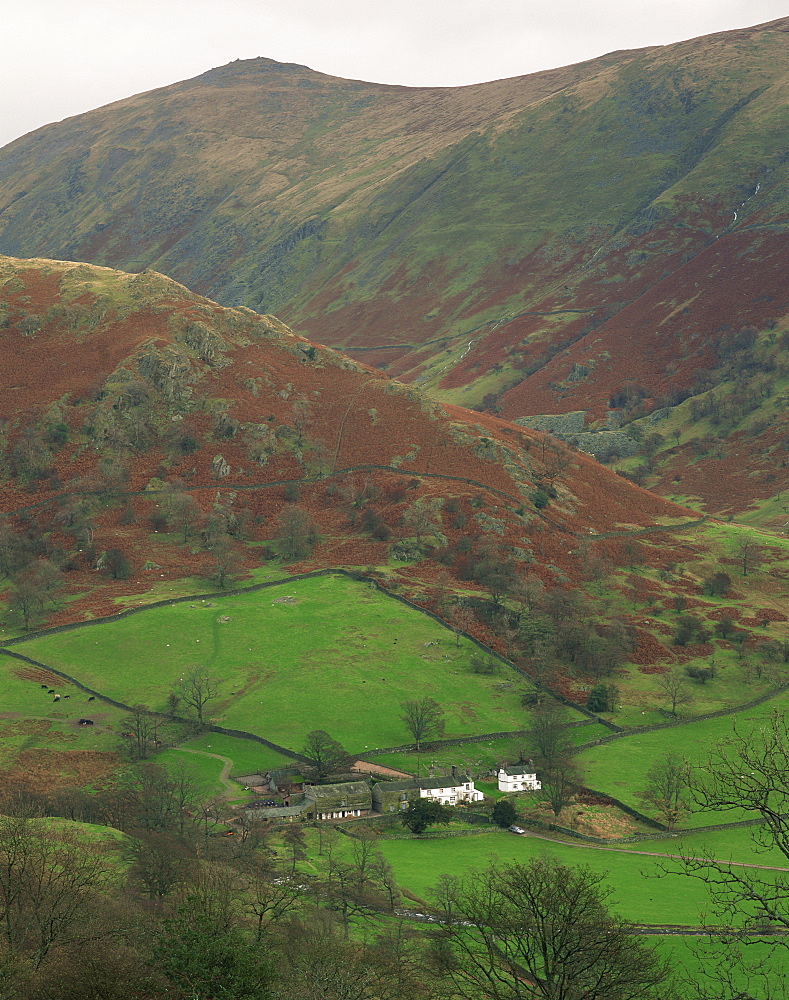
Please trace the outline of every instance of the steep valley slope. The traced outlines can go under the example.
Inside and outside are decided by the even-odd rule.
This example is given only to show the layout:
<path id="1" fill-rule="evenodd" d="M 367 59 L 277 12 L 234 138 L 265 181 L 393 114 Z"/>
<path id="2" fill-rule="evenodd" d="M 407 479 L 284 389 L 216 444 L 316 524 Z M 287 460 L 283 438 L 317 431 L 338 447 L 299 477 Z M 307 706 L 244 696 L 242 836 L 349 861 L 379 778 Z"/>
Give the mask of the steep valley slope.
<path id="1" fill-rule="evenodd" d="M 262 58 L 237 62 L 38 130 L 0 150 L 0 253 L 87 261 L 137 272 L 151 266 L 224 304 L 277 314 L 308 338 L 337 347 L 450 403 L 482 407 L 512 420 L 543 414 L 579 413 L 584 430 L 610 430 L 714 389 L 734 390 L 720 363 L 741 331 L 755 331 L 759 347 L 783 360 L 787 327 L 787 109 L 789 18 L 662 47 L 616 52 L 572 67 L 462 88 L 404 88 L 343 80 Z M 721 497 L 719 469 L 699 475 L 686 490 L 675 481 L 691 466 L 705 469 L 709 453 L 682 453 L 682 445 L 709 432 L 705 426 L 676 440 L 677 452 L 651 464 L 649 486 L 717 510 L 742 510 L 750 502 L 741 489 Z M 767 497 L 785 425 L 772 435 L 748 427 L 739 448 L 757 475 L 754 496 Z M 610 442 L 597 439 L 581 446 L 602 455 Z M 640 448 L 638 434 L 619 448 Z"/>
<path id="2" fill-rule="evenodd" d="M 225 586 L 272 560 L 297 570 L 337 566 L 374 572 L 433 606 L 457 589 L 483 597 L 506 590 L 500 573 L 533 578 L 549 588 L 588 578 L 589 542 L 657 530 L 661 541 L 652 559 L 669 560 L 674 540 L 664 528 L 692 520 L 693 513 L 631 484 L 572 447 L 500 419 L 437 403 L 415 389 L 295 334 L 273 318 L 217 305 L 153 271 L 132 275 L 86 264 L 1 258 L 0 271 L 6 389 L 0 398 L 1 442 L 2 567 L 8 587 L 38 559 L 62 569 L 69 600 L 53 620 L 64 621 L 115 610 L 116 597 L 149 599 L 184 576 L 206 577 Z"/>

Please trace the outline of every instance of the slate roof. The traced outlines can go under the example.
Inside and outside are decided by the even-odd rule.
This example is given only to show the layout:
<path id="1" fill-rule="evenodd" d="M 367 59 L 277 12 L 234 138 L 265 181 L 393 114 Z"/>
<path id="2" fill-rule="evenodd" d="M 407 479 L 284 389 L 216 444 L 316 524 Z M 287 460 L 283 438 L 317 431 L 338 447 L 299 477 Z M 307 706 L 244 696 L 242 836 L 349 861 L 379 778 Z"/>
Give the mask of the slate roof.
<path id="1" fill-rule="evenodd" d="M 314 785 L 306 786 L 304 790 L 305 797 L 316 800 L 321 797 L 344 797 L 358 795 L 370 795 L 370 785 L 365 781 L 357 781 L 328 785 L 322 785 L 318 786 Z"/>
<path id="2" fill-rule="evenodd" d="M 251 813 L 259 813 L 266 818 L 281 818 L 300 815 L 304 811 L 307 806 L 307 802 L 303 801 L 299 804 L 287 807 L 274 807 L 250 806 L 246 807 L 247 811 Z"/>
<path id="3" fill-rule="evenodd" d="M 422 789 L 455 788 L 467 783 L 471 783 L 471 779 L 466 775 L 460 775 L 456 776 L 446 775 L 447 776 L 432 778 L 422 778 L 416 779 L 418 786 Z"/>
<path id="4" fill-rule="evenodd" d="M 387 781 L 377 782 L 373 789 L 379 789 L 383 791 L 403 791 L 415 789 L 421 787 L 417 779 L 404 779 L 399 781 Z"/>

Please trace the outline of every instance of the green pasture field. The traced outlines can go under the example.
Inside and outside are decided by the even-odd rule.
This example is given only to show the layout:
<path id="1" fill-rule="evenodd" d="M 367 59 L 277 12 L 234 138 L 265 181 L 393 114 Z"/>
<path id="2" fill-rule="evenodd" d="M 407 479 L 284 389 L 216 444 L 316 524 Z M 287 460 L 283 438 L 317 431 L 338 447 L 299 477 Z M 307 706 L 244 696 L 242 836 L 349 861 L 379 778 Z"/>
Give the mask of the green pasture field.
<path id="1" fill-rule="evenodd" d="M 429 766 L 433 763 L 440 768 L 447 768 L 454 764 L 474 775 L 485 773 L 498 764 L 515 762 L 523 750 L 528 750 L 528 739 L 524 736 L 461 744 L 428 746 L 419 754 L 410 751 L 385 754 L 365 755 L 365 760 L 415 774 L 426 774 Z M 569 730 L 575 744 L 580 745 L 607 734 L 611 731 L 603 725 L 594 723 L 588 726 L 574 727 Z M 525 729 L 531 720 L 528 710 L 524 710 L 520 725 Z M 577 713 L 568 714 L 568 719 L 577 719 Z"/>
<path id="2" fill-rule="evenodd" d="M 711 545 L 718 545 L 723 554 L 729 554 L 730 548 L 744 541 L 752 541 L 765 547 L 777 550 L 774 556 L 783 561 L 789 556 L 789 538 L 775 534 L 763 532 L 758 528 L 745 524 L 735 522 L 713 521 L 707 523 L 700 528 L 707 543 Z M 735 570 L 738 575 L 731 574 L 736 581 L 747 579 L 739 576 L 739 570 Z"/>
<path id="3" fill-rule="evenodd" d="M 53 678 L 55 689 L 62 697 L 56 704 L 39 681 L 19 676 L 21 671 L 28 669 L 28 664 L 3 656 L 0 662 L 0 768 L 11 766 L 22 751 L 34 749 L 65 750 L 92 750 L 109 751 L 117 749 L 120 722 L 125 713 L 97 700 L 89 704 L 86 693 L 59 678 Z M 96 724 L 91 727 L 78 726 L 78 720 L 83 717 L 91 718 Z"/>
<path id="4" fill-rule="evenodd" d="M 612 795 L 650 815 L 637 796 L 645 786 L 647 773 L 657 759 L 671 752 L 687 757 L 691 762 L 701 764 L 708 759 L 712 745 L 732 735 L 735 721 L 740 729 L 748 729 L 770 718 L 773 711 L 785 711 L 789 706 L 789 692 L 783 692 L 767 703 L 723 717 L 701 720 L 650 732 L 627 735 L 603 745 L 583 750 L 578 757 L 579 762 L 585 769 L 588 783 L 598 790 Z M 682 825 L 688 827 L 727 822 L 748 818 L 745 813 L 695 813 L 686 818 Z"/>
<path id="5" fill-rule="evenodd" d="M 441 769 L 448 768 L 453 764 L 468 772 L 473 776 L 487 771 L 501 761 L 514 761 L 525 744 L 525 738 L 507 738 L 496 740 L 463 744 L 455 746 L 444 746 L 426 747 L 420 755 L 415 752 L 402 752 L 369 756 L 365 754 L 365 760 L 414 774 L 427 775 L 430 764 L 434 764 Z"/>
<path id="6" fill-rule="evenodd" d="M 561 844 L 527 836 L 518 836 L 503 830 L 493 829 L 488 833 L 478 836 L 427 839 L 381 840 L 378 847 L 392 866 L 399 885 L 429 903 L 441 875 L 463 876 L 494 862 L 498 864 L 525 863 L 535 857 L 547 855 L 564 864 L 576 866 L 583 865 L 603 876 L 612 890 L 610 907 L 627 919 L 640 923 L 671 925 L 698 925 L 701 911 L 707 903 L 706 889 L 698 881 L 679 874 L 665 874 L 661 865 L 670 866 L 672 860 L 646 856 L 626 851 L 602 851 L 569 844 Z M 676 853 L 677 841 L 650 841 L 631 846 L 635 849 L 670 854 Z M 683 839 L 682 843 L 695 854 L 695 845 L 704 845 L 702 835 Z M 757 863 L 766 863 L 761 856 Z"/>
<path id="7" fill-rule="evenodd" d="M 383 840 L 378 846 L 392 866 L 399 885 L 429 903 L 442 875 L 464 876 L 493 862 L 497 864 L 526 863 L 536 857 L 547 855 L 566 865 L 585 865 L 594 872 L 603 875 L 612 889 L 611 907 L 627 919 L 646 923 L 696 925 L 706 897 L 702 886 L 684 876 L 663 874 L 658 865 L 660 859 L 582 849 L 517 835 L 496 828 L 487 835 L 424 840 Z"/>
<path id="8" fill-rule="evenodd" d="M 170 773 L 182 773 L 191 781 L 202 802 L 222 794 L 226 791 L 220 778 L 225 762 L 212 756 L 213 751 L 209 749 L 203 752 L 193 752 L 178 748 L 172 748 L 156 756 L 155 762 L 166 767 Z M 237 794 L 229 796 L 232 800 L 245 798 L 242 787 L 238 785 Z"/>
<path id="9" fill-rule="evenodd" d="M 298 762 L 254 741 L 211 732 L 205 732 L 194 736 L 179 745 L 185 749 L 192 749 L 224 756 L 232 761 L 230 776 L 251 774 L 260 771 L 266 771 L 276 768 L 298 766 Z"/>
<path id="10" fill-rule="evenodd" d="M 231 761 L 229 779 L 233 781 L 235 775 L 248 774 L 280 767 L 292 766 L 297 762 L 253 741 L 207 732 L 185 741 L 181 746 L 164 751 L 155 757 L 155 761 L 171 769 L 177 769 L 185 772 L 205 799 L 224 793 L 225 789 L 220 779 L 225 761 L 216 758 L 221 757 Z M 236 794 L 230 794 L 231 801 L 244 801 L 249 799 L 249 793 L 245 793 L 241 784 L 236 782 Z"/>
<path id="11" fill-rule="evenodd" d="M 478 648 L 462 639 L 458 648 L 454 635 L 445 627 L 366 586 L 337 575 L 292 582 L 262 592 L 201 600 L 148 610 L 128 618 L 30 640 L 14 649 L 78 678 L 83 683 L 125 704 L 140 703 L 163 711 L 167 695 L 194 666 L 204 666 L 222 679 L 220 698 L 207 705 L 207 719 L 218 724 L 258 734 L 290 749 L 300 749 L 308 731 L 322 727 L 353 752 L 408 742 L 411 737 L 399 717 L 401 703 L 409 698 L 432 697 L 446 709 L 446 736 L 513 730 L 524 726 L 520 684 L 500 686 L 500 677 L 474 674 L 469 662 Z"/>
<path id="12" fill-rule="evenodd" d="M 712 984 L 704 978 L 704 974 L 713 972 L 716 957 L 723 954 L 725 948 L 719 942 L 711 941 L 706 937 L 686 937 L 666 935 L 650 939 L 658 953 L 669 960 L 672 970 L 680 982 L 680 996 L 695 1000 L 698 996 L 697 983 L 709 988 Z M 771 955 L 772 947 L 762 942 L 753 941 L 744 949 L 746 960 L 754 965 L 761 964 L 767 968 L 784 971 L 786 964 L 785 946 L 780 941 L 776 941 L 776 951 Z M 733 995 L 747 997 L 751 995 L 745 978 L 735 981 L 734 988 L 743 991 Z"/>
<path id="13" fill-rule="evenodd" d="M 678 708 L 678 717 L 696 716 L 723 709 L 734 708 L 775 689 L 776 683 L 788 678 L 771 679 L 766 672 L 761 679 L 748 676 L 746 663 L 739 660 L 735 651 L 717 648 L 712 656 L 698 657 L 688 661 L 687 666 L 706 667 L 714 659 L 716 673 L 714 678 L 704 683 L 688 678 L 685 685 L 693 701 Z M 618 725 L 628 727 L 669 721 L 670 717 L 663 714 L 659 709 L 670 710 L 670 702 L 658 685 L 659 675 L 644 675 L 633 666 L 617 672 L 615 681 L 620 691 L 622 710 L 609 717 Z M 764 630 L 763 639 L 773 638 L 768 629 Z"/>
<path id="14" fill-rule="evenodd" d="M 766 849 L 759 848 L 754 841 L 754 834 L 757 828 L 751 826 L 695 832 L 689 830 L 670 837 L 638 840 L 634 842 L 593 845 L 567 838 L 566 843 L 576 851 L 576 863 L 583 863 L 585 856 L 590 853 L 629 852 L 635 856 L 646 854 L 682 855 L 719 860 L 725 862 L 733 861 L 760 866 L 789 869 L 789 861 L 777 847 Z M 605 851 L 599 852 L 597 847 L 605 847 Z M 551 834 L 559 839 L 561 835 Z"/>

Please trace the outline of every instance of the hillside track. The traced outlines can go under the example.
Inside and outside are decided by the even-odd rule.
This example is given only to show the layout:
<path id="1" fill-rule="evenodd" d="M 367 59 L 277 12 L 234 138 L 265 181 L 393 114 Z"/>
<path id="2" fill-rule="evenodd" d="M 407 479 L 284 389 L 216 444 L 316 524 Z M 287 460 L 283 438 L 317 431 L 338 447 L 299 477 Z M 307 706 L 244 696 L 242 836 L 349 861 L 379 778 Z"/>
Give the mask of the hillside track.
<path id="1" fill-rule="evenodd" d="M 185 747 L 174 747 L 174 751 L 189 753 L 212 758 L 219 760 L 223 762 L 223 767 L 219 776 L 219 780 L 225 790 L 225 798 L 236 794 L 238 790 L 236 785 L 229 778 L 233 763 L 232 759 L 218 754 Z"/>
<path id="2" fill-rule="evenodd" d="M 673 860 L 683 860 L 683 855 L 655 852 L 641 851 L 593 844 L 579 843 L 549 836 L 531 831 L 527 831 L 526 836 L 568 847 L 602 851 L 631 855 L 635 855 Z M 789 867 L 762 865 L 746 862 L 738 862 L 725 859 L 720 859 L 691 856 L 688 860 L 712 863 L 744 868 L 768 871 L 789 872 Z M 684 831 L 677 831 L 677 836 L 681 836 Z"/>

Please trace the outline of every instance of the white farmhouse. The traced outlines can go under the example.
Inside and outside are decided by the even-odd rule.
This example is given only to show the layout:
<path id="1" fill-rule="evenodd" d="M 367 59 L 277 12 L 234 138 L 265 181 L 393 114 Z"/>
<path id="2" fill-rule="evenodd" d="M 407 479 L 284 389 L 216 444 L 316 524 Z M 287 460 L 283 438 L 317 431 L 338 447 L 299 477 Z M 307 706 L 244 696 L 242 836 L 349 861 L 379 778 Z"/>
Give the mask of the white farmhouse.
<path id="1" fill-rule="evenodd" d="M 498 787 L 501 792 L 537 791 L 541 789 L 541 782 L 537 780 L 537 774 L 527 769 L 534 764 L 507 767 L 501 767 L 498 772 Z"/>
<path id="2" fill-rule="evenodd" d="M 467 803 L 482 802 L 485 793 L 475 789 L 474 782 L 466 775 L 454 775 L 434 778 L 417 779 L 420 798 L 428 798 L 446 805 L 454 806 L 461 803 Z"/>

